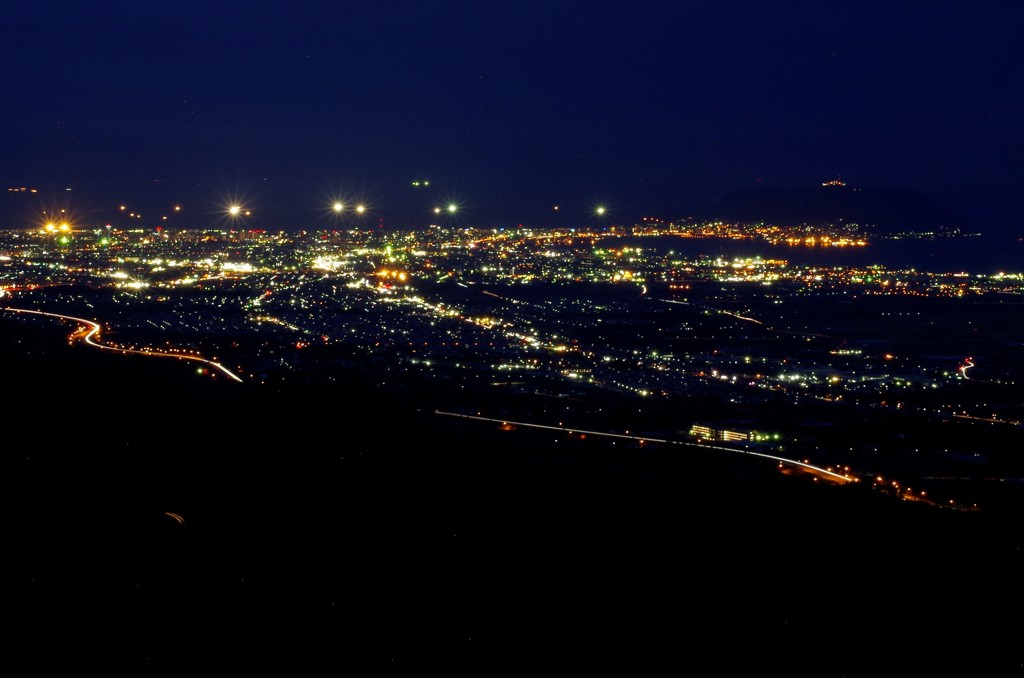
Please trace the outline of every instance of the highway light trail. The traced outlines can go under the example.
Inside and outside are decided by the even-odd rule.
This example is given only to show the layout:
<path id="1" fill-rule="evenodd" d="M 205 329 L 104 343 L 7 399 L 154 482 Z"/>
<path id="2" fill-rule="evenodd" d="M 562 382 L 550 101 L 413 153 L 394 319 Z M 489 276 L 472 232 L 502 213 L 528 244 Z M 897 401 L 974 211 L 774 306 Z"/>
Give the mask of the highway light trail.
<path id="1" fill-rule="evenodd" d="M 32 314 L 73 321 L 84 325 L 91 329 L 84 333 L 76 332 L 72 334 L 72 338 L 79 338 L 94 348 L 119 352 L 123 354 L 136 354 L 154 357 L 164 357 L 195 361 L 210 365 L 235 381 L 242 382 L 243 380 L 221 364 L 198 356 L 194 356 L 150 350 L 132 349 L 105 345 L 96 341 L 101 331 L 101 326 L 93 321 L 68 315 L 32 310 L 7 307 L 9 308 L 2 309 L 10 312 Z"/>
<path id="2" fill-rule="evenodd" d="M 843 482 L 853 482 L 856 478 L 836 473 L 828 469 L 797 460 L 774 455 L 718 445 L 677 441 L 643 436 L 596 431 L 572 427 L 548 425 L 514 421 L 481 416 L 435 410 L 435 414 L 516 426 L 564 432 L 631 440 L 643 443 L 658 443 L 678 445 L 690 445 L 706 449 L 712 449 L 735 453 L 745 454 L 799 467 L 811 471 L 825 475 L 835 480 Z"/>

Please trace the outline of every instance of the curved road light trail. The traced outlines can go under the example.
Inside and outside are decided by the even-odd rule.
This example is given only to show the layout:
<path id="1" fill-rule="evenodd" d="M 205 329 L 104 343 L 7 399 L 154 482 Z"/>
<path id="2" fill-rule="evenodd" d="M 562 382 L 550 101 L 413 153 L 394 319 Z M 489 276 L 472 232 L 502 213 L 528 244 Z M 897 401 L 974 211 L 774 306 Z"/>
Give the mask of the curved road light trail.
<path id="1" fill-rule="evenodd" d="M 680 445 L 694 445 L 701 448 L 707 448 L 749 455 L 768 459 L 795 466 L 826 475 L 836 480 L 844 482 L 855 482 L 855 478 L 833 472 L 833 471 L 797 460 L 769 454 L 717 445 L 699 444 L 642 436 L 595 431 L 570 427 L 546 425 L 521 422 L 435 410 L 435 414 L 526 427 L 592 435 L 633 440 L 641 442 L 647 442 Z"/>
<path id="2" fill-rule="evenodd" d="M 119 348 L 98 343 L 95 338 L 101 331 L 100 325 L 93 321 L 77 317 L 34 310 L 14 308 L 9 307 L 2 310 L 18 313 L 25 313 L 46 316 L 80 323 L 92 328 L 82 336 L 77 332 L 72 335 L 74 338 L 78 336 L 90 346 L 100 349 L 119 352 L 123 354 L 129 353 L 155 357 L 164 357 L 182 360 L 190 360 L 210 365 L 237 382 L 243 382 L 243 380 L 221 364 L 204 358 L 150 350 Z"/>

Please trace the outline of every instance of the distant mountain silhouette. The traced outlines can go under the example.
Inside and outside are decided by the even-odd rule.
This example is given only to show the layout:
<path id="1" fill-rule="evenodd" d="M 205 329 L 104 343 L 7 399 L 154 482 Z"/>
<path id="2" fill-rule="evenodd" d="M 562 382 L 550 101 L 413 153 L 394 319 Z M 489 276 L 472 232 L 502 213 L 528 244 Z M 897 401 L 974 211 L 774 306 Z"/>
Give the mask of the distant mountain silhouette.
<path id="1" fill-rule="evenodd" d="M 700 215 L 703 220 L 718 220 L 735 223 L 752 223 L 761 222 L 784 226 L 836 224 L 857 224 L 868 232 L 886 233 L 930 231 L 952 233 L 964 228 L 966 224 L 923 193 L 911 190 L 866 187 L 856 188 L 843 185 L 825 185 L 812 187 L 760 187 L 740 189 L 727 194 Z"/>

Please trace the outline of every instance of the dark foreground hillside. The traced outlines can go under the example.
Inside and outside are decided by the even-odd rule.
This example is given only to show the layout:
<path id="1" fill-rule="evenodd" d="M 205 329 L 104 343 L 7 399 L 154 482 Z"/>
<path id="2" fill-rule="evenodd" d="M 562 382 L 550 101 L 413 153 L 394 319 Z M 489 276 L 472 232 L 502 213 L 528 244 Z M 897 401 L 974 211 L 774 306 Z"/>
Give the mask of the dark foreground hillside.
<path id="1" fill-rule="evenodd" d="M 902 502 L 855 487 L 835 487 L 777 474 L 772 467 L 668 448 L 638 449 L 438 416 L 430 406 L 435 393 L 384 390 L 357 376 L 343 386 L 254 386 L 202 379 L 183 364 L 96 354 L 23 322 L 2 324 L 5 363 L 3 486 L 7 500 L 5 552 L 8 611 L 14 630 L 7 643 L 9 661 L 43 671 L 60 667 L 145 670 L 277 671 L 295 675 L 396 666 L 421 671 L 670 670 L 722 676 L 754 671 L 792 675 L 841 676 L 968 670 L 972 676 L 1021 674 L 1022 532 L 1010 515 L 956 513 Z"/>

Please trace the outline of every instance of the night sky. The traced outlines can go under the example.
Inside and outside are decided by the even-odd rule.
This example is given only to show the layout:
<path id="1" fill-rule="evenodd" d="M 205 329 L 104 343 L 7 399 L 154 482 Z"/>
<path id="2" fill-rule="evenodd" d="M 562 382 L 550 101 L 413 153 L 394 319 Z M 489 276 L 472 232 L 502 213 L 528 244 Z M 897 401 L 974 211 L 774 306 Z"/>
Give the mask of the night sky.
<path id="1" fill-rule="evenodd" d="M 1024 5 L 1018 1 L 932 2 L 869 1 L 846 3 L 769 0 L 754 2 L 611 2 L 606 0 L 489 2 L 382 0 L 375 2 L 186 2 L 20 3 L 5 8 L 0 29 L 0 65 L 3 87 L 0 184 L 39 188 L 38 200 L 63 204 L 84 220 L 102 220 L 120 204 L 154 216 L 181 202 L 191 225 L 207 225 L 232 200 L 251 208 L 253 226 L 292 228 L 329 224 L 331 200 L 365 201 L 368 220 L 394 226 L 427 225 L 434 205 L 457 203 L 461 222 L 480 226 L 592 221 L 597 204 L 608 206 L 608 218 L 627 223 L 646 215 L 673 219 L 709 205 L 730 190 L 751 186 L 810 186 L 839 177 L 850 185 L 920 190 L 981 230 L 1018 230 L 1024 219 L 1019 193 L 1024 167 L 1024 64 L 1020 52 Z M 0 227 L 20 227 L 36 218 L 24 196 L 4 196 Z"/>

